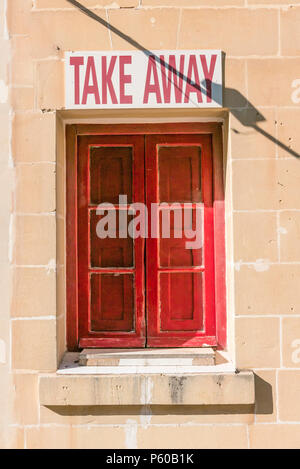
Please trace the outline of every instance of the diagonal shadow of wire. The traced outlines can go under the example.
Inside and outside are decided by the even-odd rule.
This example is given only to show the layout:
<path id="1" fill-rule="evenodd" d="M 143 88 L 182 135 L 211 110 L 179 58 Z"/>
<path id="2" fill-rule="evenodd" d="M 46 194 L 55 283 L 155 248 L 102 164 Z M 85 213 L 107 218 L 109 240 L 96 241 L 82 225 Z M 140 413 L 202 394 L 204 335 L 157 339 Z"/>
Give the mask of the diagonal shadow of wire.
<path id="1" fill-rule="evenodd" d="M 166 70 L 169 70 L 191 86 L 205 95 L 209 95 L 207 90 L 211 90 L 213 86 L 217 88 L 223 86 L 218 84 L 214 83 L 209 80 L 203 80 L 202 85 L 206 85 L 206 88 L 200 86 L 200 84 L 192 83 L 190 78 L 187 77 L 178 70 L 163 60 L 148 49 L 144 47 L 138 42 L 131 37 L 112 25 L 76 0 L 65 0 L 77 8 L 83 13 L 92 19 L 96 21 L 139 50 L 149 57 L 151 56 L 157 63 L 161 65 L 161 69 L 169 82 L 171 78 L 166 74 Z M 229 88 L 224 88 L 229 108 L 230 106 L 230 102 L 236 102 L 242 104 L 236 109 L 230 107 L 230 111 L 243 126 L 250 127 L 296 158 L 300 158 L 300 154 L 296 152 L 264 130 L 257 125 L 257 122 L 266 121 L 265 117 L 237 90 Z M 238 110 L 239 109 L 248 110 L 251 117 L 246 119 L 242 115 Z M 198 106 L 198 103 L 194 102 L 189 97 L 189 101 Z M 182 91 L 173 80 L 173 85 Z M 216 93 L 216 95 L 222 97 L 222 93 Z M 222 101 L 219 102 L 216 100 L 221 107 L 222 105 Z"/>

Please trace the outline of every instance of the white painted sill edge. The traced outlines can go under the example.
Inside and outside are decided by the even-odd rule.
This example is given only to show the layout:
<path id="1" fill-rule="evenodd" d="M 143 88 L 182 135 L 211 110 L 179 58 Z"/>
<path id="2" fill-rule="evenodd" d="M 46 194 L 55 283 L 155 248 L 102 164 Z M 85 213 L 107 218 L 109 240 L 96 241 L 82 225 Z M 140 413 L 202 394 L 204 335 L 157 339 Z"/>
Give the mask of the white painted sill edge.
<path id="1" fill-rule="evenodd" d="M 130 364 L 130 360 L 128 360 L 128 364 L 126 367 L 125 361 L 123 366 L 81 366 L 78 362 L 78 353 L 66 353 L 57 372 L 58 375 L 109 375 L 148 374 L 191 374 L 212 373 L 216 374 L 228 372 L 232 373 L 236 371 L 235 366 L 229 360 L 227 352 L 219 352 L 227 362 L 218 365 L 204 366 L 188 366 L 184 365 L 174 366 L 169 365 L 149 366 L 140 365 L 136 366 Z"/>

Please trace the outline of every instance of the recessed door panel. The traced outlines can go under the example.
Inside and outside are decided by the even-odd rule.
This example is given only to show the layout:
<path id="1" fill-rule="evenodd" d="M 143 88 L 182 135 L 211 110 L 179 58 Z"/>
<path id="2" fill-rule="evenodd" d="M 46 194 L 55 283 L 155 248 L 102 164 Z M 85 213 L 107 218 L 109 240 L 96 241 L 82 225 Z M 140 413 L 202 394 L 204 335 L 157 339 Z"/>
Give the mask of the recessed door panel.
<path id="1" fill-rule="evenodd" d="M 90 280 L 91 284 L 91 308 L 90 329 L 95 332 L 116 331 L 128 332 L 134 330 L 134 276 L 131 274 L 101 273 L 99 274 L 93 273 Z"/>
<path id="2" fill-rule="evenodd" d="M 110 203 L 115 204 L 119 204 L 119 195 L 126 194 L 128 203 L 132 203 L 132 174 L 133 168 L 132 147 L 124 146 L 96 146 L 90 148 L 90 200 L 91 204 Z"/>
<path id="3" fill-rule="evenodd" d="M 132 218 L 132 216 L 128 216 L 124 227 L 120 226 L 119 218 L 120 208 L 115 206 L 115 210 L 106 210 L 103 215 L 98 215 L 96 210 L 90 210 L 90 266 L 93 268 L 110 268 L 114 267 L 118 268 L 125 267 L 134 267 L 134 240 L 128 236 L 127 229 L 127 224 Z"/>
<path id="4" fill-rule="evenodd" d="M 166 145 L 158 145 L 157 152 L 158 157 L 159 201 L 162 202 L 201 202 L 201 150 L 200 146 Z"/>
<path id="5" fill-rule="evenodd" d="M 173 203 L 171 207 L 162 207 L 159 212 L 159 263 L 160 267 L 201 267 L 203 264 L 203 246 L 204 236 L 203 232 L 204 226 L 204 209 L 203 204 L 198 204 L 197 208 L 187 205 L 179 204 L 175 208 Z"/>
<path id="6" fill-rule="evenodd" d="M 203 324 L 203 291 L 202 272 L 198 273 L 188 272 L 170 272 L 166 273 L 162 272 L 159 275 L 160 305 L 161 331 L 197 331 L 202 330 Z"/>

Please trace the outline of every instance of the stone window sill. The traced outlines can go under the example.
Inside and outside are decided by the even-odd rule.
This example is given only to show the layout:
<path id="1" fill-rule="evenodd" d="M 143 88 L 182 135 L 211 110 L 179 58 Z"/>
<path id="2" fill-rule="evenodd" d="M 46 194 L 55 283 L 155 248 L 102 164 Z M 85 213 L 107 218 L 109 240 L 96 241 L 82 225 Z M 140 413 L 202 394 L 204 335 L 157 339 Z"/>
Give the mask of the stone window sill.
<path id="1" fill-rule="evenodd" d="M 175 405 L 249 405 L 254 404 L 254 375 L 252 371 L 244 371 L 236 372 L 230 363 L 210 366 L 134 366 L 103 367 L 78 365 L 79 359 L 78 354 L 67 354 L 59 370 L 55 373 L 41 376 L 39 388 L 41 405 L 48 406 L 103 406 L 162 405 L 166 406 Z"/>

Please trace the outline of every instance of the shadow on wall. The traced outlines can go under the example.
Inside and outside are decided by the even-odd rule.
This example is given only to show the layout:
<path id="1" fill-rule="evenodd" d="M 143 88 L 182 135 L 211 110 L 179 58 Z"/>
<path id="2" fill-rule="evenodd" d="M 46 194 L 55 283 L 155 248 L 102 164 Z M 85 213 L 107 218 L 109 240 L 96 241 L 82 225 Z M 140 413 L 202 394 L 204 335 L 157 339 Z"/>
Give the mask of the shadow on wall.
<path id="1" fill-rule="evenodd" d="M 249 415 L 253 414 L 253 406 L 249 405 L 237 405 L 211 406 L 207 405 L 203 406 L 189 406 L 183 406 L 118 406 L 120 407 L 112 406 L 47 406 L 48 410 L 57 414 L 63 417 L 73 417 L 80 416 L 91 417 L 89 423 L 93 423 L 93 417 L 118 416 L 130 417 L 137 416 L 155 416 L 182 415 L 188 419 L 189 417 L 219 415 Z"/>
<path id="2" fill-rule="evenodd" d="M 224 92 L 226 93 L 226 103 L 229 108 L 231 113 L 243 126 L 251 128 L 258 132 L 266 138 L 296 158 L 300 158 L 300 154 L 296 152 L 290 148 L 270 134 L 259 127 L 257 123 L 266 121 L 265 117 L 243 96 L 240 92 L 235 89 L 229 88 L 225 88 Z M 240 133 L 241 132 L 233 128 L 232 131 L 236 133 Z M 213 86 L 221 86 L 216 84 Z M 234 104 L 235 108 L 231 108 Z"/>
<path id="3" fill-rule="evenodd" d="M 266 121 L 265 117 L 236 89 L 229 88 L 225 88 L 224 93 L 227 107 L 230 108 L 231 113 L 242 125 L 253 129 L 296 158 L 300 158 L 300 154 L 296 152 L 270 134 L 259 127 L 258 123 Z M 185 81 L 189 81 L 187 77 L 183 75 L 168 64 L 161 61 L 159 57 L 154 54 L 132 38 L 112 25 L 92 11 L 87 8 L 76 0 L 66 0 L 71 4 L 77 8 L 82 12 L 108 29 L 148 56 L 152 56 L 158 63 L 165 66 L 165 68 L 177 73 L 177 75 Z M 216 88 L 222 86 L 215 83 L 209 83 L 208 80 L 201 84 L 206 86 L 203 88 L 197 85 L 192 85 L 206 95 L 206 90 L 212 86 Z M 242 133 L 235 129 L 231 130 L 236 133 Z M 223 52 L 223 63 L 224 65 L 225 55 Z M 222 96 L 222 92 L 218 95 Z M 221 101 L 219 104 L 222 105 Z"/>
<path id="4" fill-rule="evenodd" d="M 274 410 L 273 401 L 272 386 L 266 381 L 262 379 L 262 378 L 255 374 L 255 415 L 268 415 L 273 414 L 273 408 Z"/>

